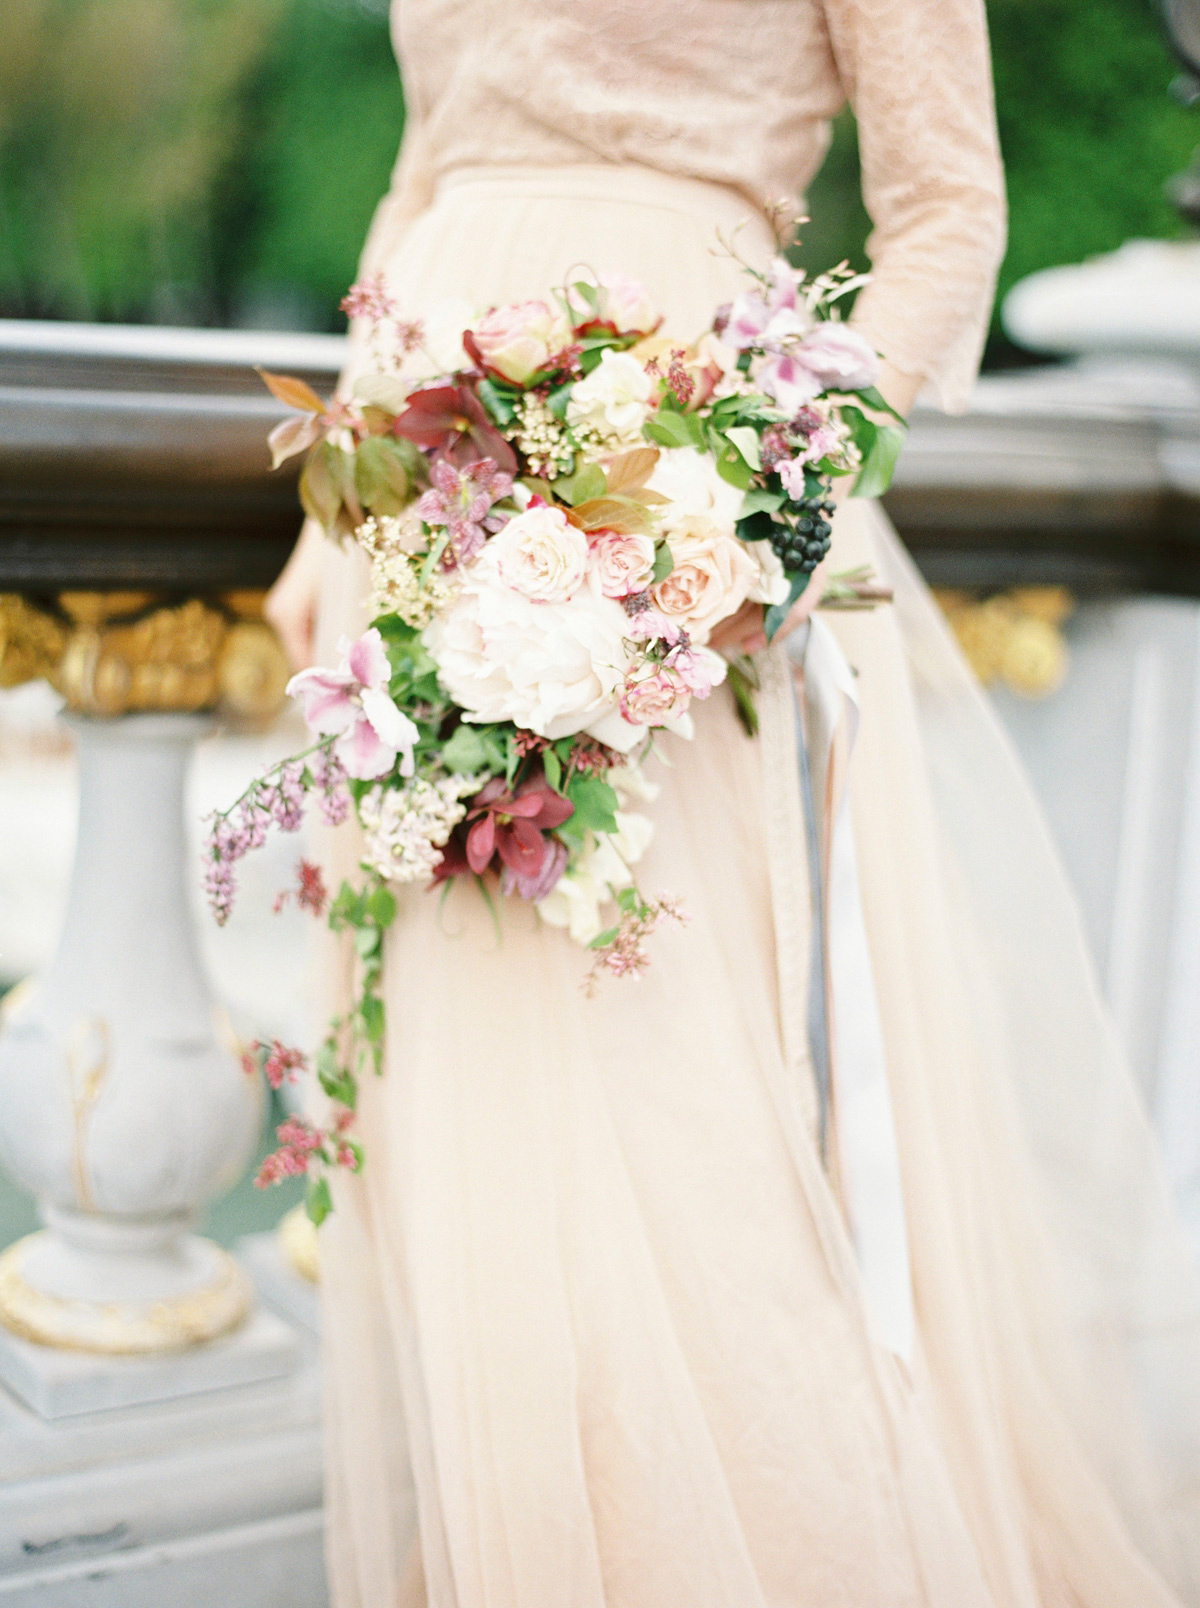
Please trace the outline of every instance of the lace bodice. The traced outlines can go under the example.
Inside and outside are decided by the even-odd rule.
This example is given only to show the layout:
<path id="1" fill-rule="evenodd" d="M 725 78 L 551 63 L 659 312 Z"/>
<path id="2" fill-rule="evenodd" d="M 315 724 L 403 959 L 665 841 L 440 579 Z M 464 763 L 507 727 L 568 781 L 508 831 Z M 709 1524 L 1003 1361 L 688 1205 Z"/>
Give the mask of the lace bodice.
<path id="1" fill-rule="evenodd" d="M 388 209 L 392 228 L 425 204 L 439 176 L 465 166 L 633 163 L 733 187 L 757 203 L 801 195 L 826 153 L 830 121 L 848 98 L 859 121 L 865 203 L 875 225 L 869 248 L 876 278 L 861 297 L 856 317 L 897 368 L 932 379 L 946 406 L 962 406 L 977 363 L 1003 240 L 1004 208 L 982 0 L 393 0 L 393 34 L 406 86 L 409 125 Z"/>

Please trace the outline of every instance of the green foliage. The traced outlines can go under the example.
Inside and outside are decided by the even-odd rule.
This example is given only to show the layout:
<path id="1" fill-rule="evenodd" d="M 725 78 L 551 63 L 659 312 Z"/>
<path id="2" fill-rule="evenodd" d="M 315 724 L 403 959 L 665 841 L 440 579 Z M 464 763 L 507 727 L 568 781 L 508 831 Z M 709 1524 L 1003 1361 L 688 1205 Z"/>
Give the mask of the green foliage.
<path id="1" fill-rule="evenodd" d="M 0 314 L 189 322 L 276 323 L 343 328 L 336 306 L 351 278 L 372 209 L 385 188 L 403 122 L 402 99 L 384 17 L 369 0 L 4 0 L 0 7 Z"/>

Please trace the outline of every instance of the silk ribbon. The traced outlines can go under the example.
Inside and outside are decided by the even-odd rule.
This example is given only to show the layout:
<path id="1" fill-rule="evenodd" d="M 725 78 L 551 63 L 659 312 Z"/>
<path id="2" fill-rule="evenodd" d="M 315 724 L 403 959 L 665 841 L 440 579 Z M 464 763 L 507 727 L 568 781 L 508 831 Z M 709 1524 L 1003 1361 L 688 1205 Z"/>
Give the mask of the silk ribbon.
<path id="1" fill-rule="evenodd" d="M 798 743 L 813 873 L 814 905 L 819 942 L 815 944 L 809 1022 L 820 1104 L 820 1144 L 829 1171 L 836 1171 L 863 1284 L 869 1325 L 874 1338 L 906 1361 L 911 1358 L 915 1324 L 909 1245 L 883 1035 L 864 918 L 852 821 L 846 779 L 860 718 L 853 671 L 829 627 L 814 617 L 800 647 L 803 689 L 797 692 Z"/>

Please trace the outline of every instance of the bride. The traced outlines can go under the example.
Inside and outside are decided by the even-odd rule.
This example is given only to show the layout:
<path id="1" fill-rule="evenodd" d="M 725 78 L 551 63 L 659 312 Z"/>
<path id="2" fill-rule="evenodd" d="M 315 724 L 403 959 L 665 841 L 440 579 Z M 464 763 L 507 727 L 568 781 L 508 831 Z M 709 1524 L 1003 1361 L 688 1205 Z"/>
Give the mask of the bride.
<path id="1" fill-rule="evenodd" d="M 1151 1141 L 1103 1014 L 1071 900 L 1041 820 L 1007 744 L 878 507 L 847 500 L 834 523 L 833 569 L 870 563 L 896 602 L 796 630 L 809 749 L 798 749 L 788 656 L 744 613 L 724 645 L 759 650 L 762 735 L 746 736 L 724 694 L 703 706 L 695 740 L 666 754 L 643 882 L 682 894 L 691 926 L 661 937 L 647 978 L 584 996 L 578 952 L 526 906 L 505 909 L 501 940 L 476 894 L 404 898 L 387 946 L 387 1071 L 362 1091 L 363 1174 L 342 1179 L 321 1241 L 328 1426 L 329 1565 L 336 1608 L 1150 1608 L 1200 1599 L 1200 1293 L 1169 1212 Z M 858 114 L 874 273 L 853 317 L 887 359 L 882 391 L 902 410 L 925 385 L 949 408 L 964 406 L 976 367 L 1003 239 L 1003 204 L 982 0 L 399 0 L 392 19 L 410 109 L 403 152 L 362 259 L 412 316 L 455 296 L 477 308 L 542 294 L 578 262 L 640 278 L 680 339 L 693 339 L 743 284 L 717 233 L 762 262 L 773 249 L 763 206 L 811 180 L 844 99 Z M 801 772 L 823 709 L 857 733 L 840 825 L 854 955 L 826 954 L 808 853 Z M 339 636 L 366 623 L 362 562 L 308 529 L 274 591 L 269 611 L 298 660 L 330 659 Z M 349 961 L 331 948 L 319 980 L 335 1009 Z M 866 1129 L 849 1063 L 877 1064 Z M 811 978 L 825 961 L 832 999 L 810 1033 Z M 326 847 L 335 874 L 356 856 L 344 829 Z"/>

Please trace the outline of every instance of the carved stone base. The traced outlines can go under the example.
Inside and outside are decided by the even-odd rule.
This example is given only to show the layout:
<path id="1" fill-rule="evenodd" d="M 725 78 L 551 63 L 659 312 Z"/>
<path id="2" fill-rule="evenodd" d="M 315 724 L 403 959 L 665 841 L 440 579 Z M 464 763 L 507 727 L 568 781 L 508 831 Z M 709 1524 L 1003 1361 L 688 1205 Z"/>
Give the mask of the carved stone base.
<path id="1" fill-rule="evenodd" d="M 110 1244 L 82 1248 L 52 1233 L 41 1231 L 17 1242 L 0 1255 L 0 1321 L 13 1333 L 38 1344 L 109 1355 L 174 1352 L 225 1335 L 244 1321 L 253 1300 L 248 1278 L 229 1254 L 205 1240 L 189 1236 L 132 1254 Z"/>

